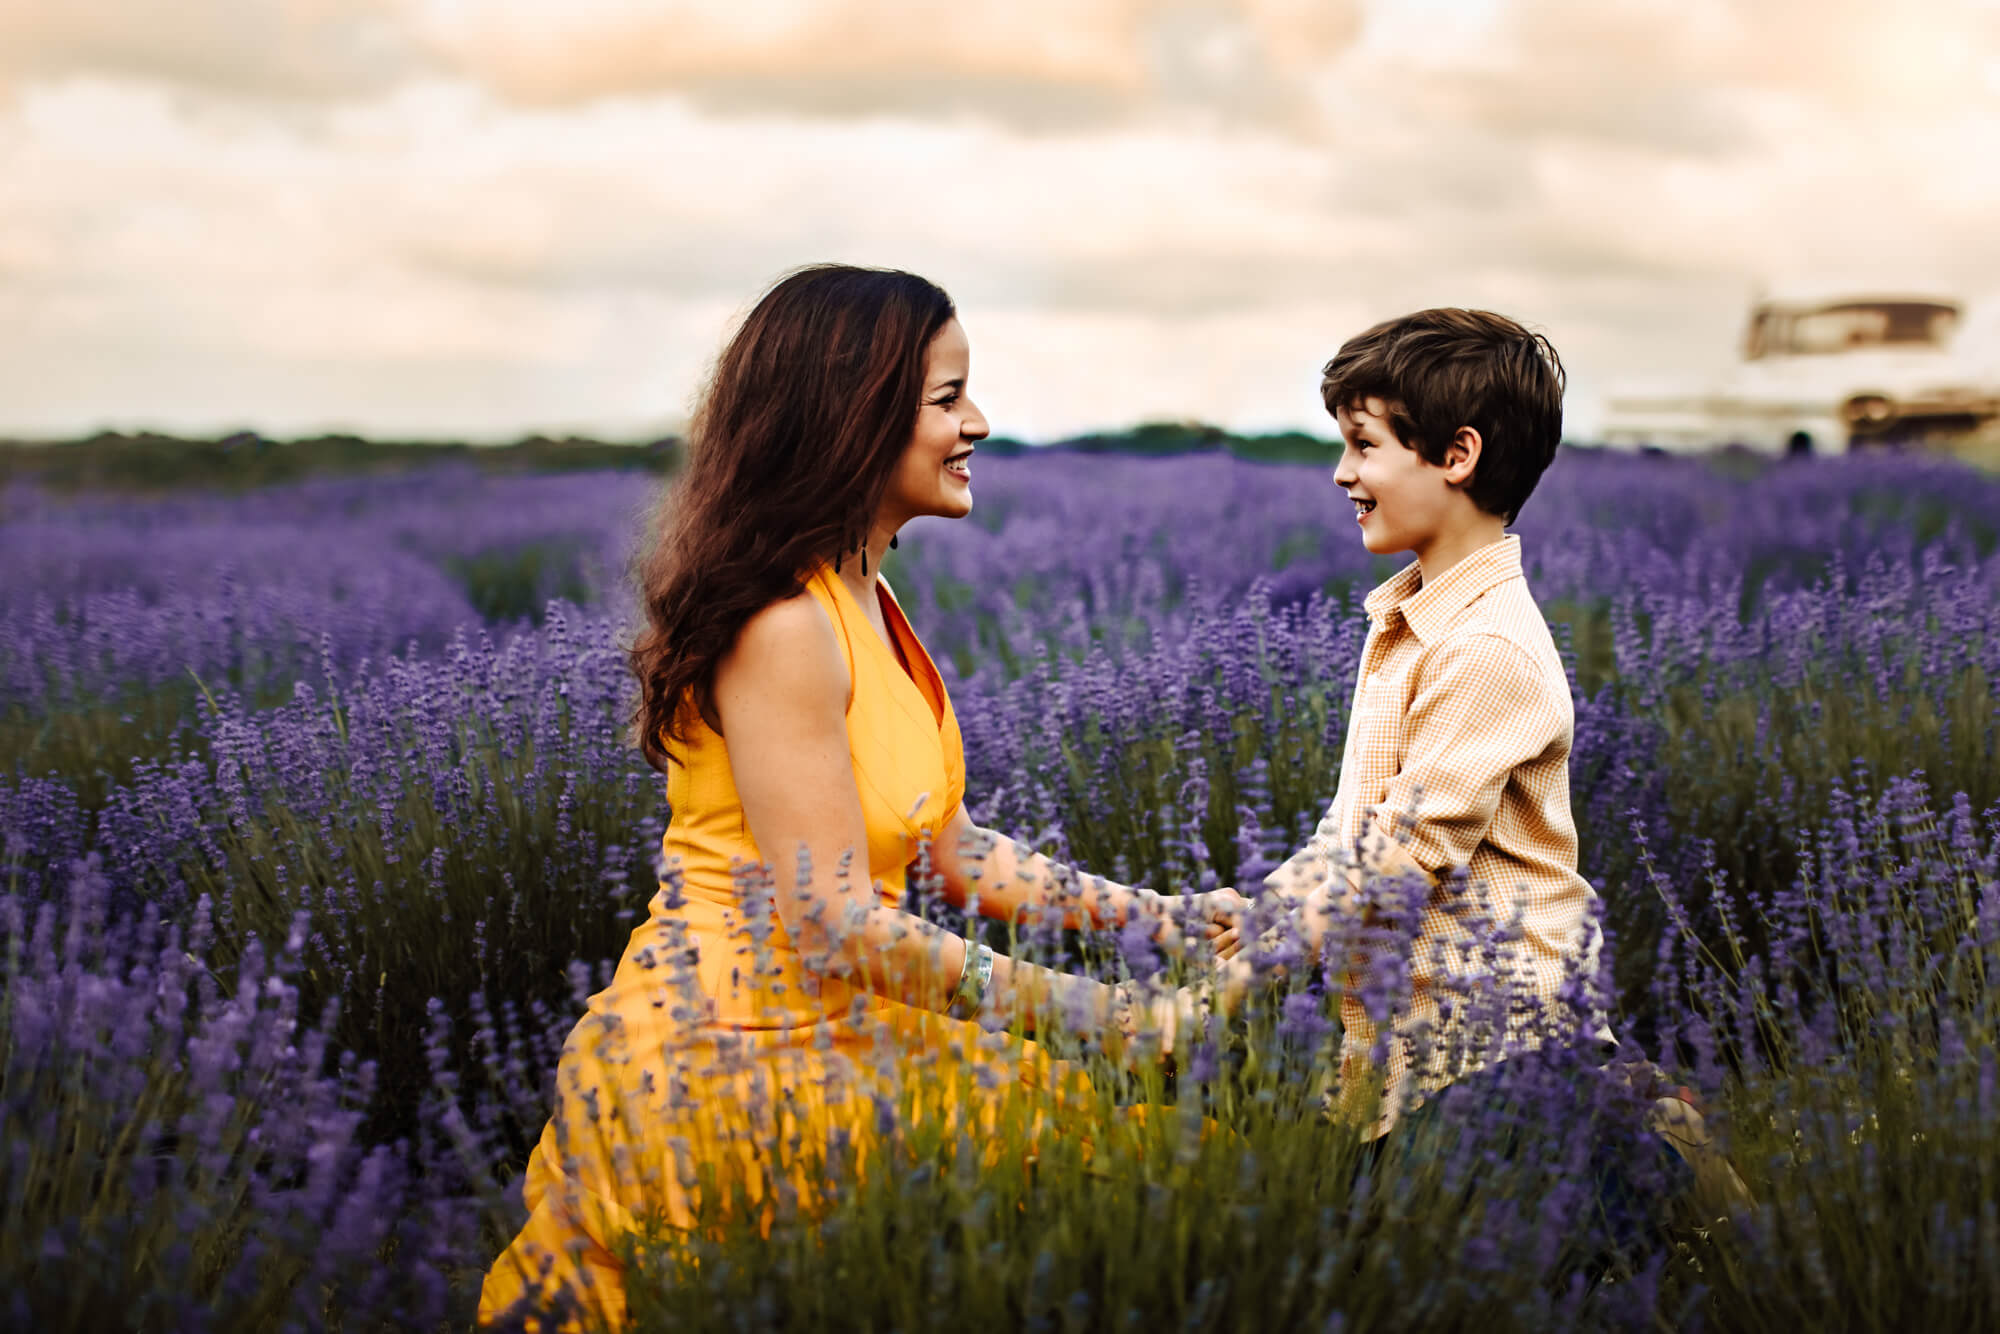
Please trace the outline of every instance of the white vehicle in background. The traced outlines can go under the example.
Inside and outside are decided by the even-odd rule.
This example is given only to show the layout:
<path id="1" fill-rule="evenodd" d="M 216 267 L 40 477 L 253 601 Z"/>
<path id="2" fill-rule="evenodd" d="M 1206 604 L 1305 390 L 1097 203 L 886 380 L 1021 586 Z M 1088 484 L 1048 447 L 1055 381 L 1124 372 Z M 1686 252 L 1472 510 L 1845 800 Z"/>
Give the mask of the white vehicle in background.
<path id="1" fill-rule="evenodd" d="M 1967 340 L 1962 302 L 1936 295 L 1796 289 L 1754 303 L 1739 364 L 1710 383 L 1691 390 L 1615 393 L 1608 398 L 1601 436 L 1604 444 L 1686 451 L 1733 446 L 1780 454 L 1836 453 L 1868 447 L 1927 443 L 1987 433 L 2000 423 L 2000 351 L 1987 340 Z"/>

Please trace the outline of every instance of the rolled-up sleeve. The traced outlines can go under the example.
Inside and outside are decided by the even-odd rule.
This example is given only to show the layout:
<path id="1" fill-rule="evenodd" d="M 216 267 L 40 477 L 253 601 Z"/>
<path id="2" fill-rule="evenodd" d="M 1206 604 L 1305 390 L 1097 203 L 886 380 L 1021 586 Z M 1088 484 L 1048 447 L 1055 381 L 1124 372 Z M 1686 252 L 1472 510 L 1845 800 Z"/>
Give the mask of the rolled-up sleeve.
<path id="1" fill-rule="evenodd" d="M 1481 631 L 1455 635 L 1436 646 L 1418 672 L 1415 693 L 1405 714 L 1406 755 L 1375 811 L 1376 828 L 1398 830 L 1414 860 L 1435 876 L 1466 865 L 1494 822 L 1507 782 L 1520 767 L 1567 743 L 1570 728 L 1568 700 L 1553 698 L 1547 674 L 1522 647 L 1499 633 Z"/>

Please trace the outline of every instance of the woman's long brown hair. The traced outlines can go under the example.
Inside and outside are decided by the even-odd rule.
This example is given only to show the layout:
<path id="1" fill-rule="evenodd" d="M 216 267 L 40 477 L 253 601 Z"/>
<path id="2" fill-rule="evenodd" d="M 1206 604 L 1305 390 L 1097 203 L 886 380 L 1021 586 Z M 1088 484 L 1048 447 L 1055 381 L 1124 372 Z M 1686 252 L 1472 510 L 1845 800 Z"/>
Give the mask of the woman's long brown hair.
<path id="1" fill-rule="evenodd" d="M 663 773 L 688 735 L 694 710 L 712 722 L 715 669 L 751 615 L 800 591 L 813 569 L 859 549 L 916 423 L 929 342 L 956 313 L 947 293 L 923 278 L 900 271 L 824 264 L 793 272 L 766 292 L 725 347 L 689 433 L 687 463 L 664 497 L 654 544 L 638 570 L 648 622 L 629 652 L 642 689 L 634 724 L 648 763 Z"/>

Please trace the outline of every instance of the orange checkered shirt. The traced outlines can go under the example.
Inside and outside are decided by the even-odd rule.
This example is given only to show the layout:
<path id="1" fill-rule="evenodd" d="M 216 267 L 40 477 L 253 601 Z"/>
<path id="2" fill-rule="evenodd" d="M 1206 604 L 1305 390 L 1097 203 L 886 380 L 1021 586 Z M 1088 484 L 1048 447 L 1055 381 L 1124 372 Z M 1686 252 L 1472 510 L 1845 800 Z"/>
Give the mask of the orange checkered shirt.
<path id="1" fill-rule="evenodd" d="M 1371 592 L 1364 604 L 1372 624 L 1363 650 L 1335 799 L 1302 857 L 1319 861 L 1314 873 L 1340 876 L 1364 857 L 1370 839 L 1398 836 L 1417 863 L 1436 877 L 1464 867 L 1470 891 L 1489 895 L 1487 911 L 1503 927 L 1519 915 L 1519 934 L 1506 942 L 1498 973 L 1520 995 L 1551 1002 L 1568 977 L 1595 960 L 1599 940 L 1589 910 L 1595 891 L 1577 871 L 1577 839 L 1570 807 L 1568 765 L 1574 729 L 1573 704 L 1564 665 L 1523 575 L 1519 538 L 1510 535 L 1464 558 L 1427 585 L 1415 563 Z M 1385 1107 L 1373 1133 L 1387 1132 L 1407 1094 L 1431 1092 L 1473 1067 L 1445 1067 L 1444 1048 L 1471 1035 L 1441 1022 L 1437 989 L 1448 970 L 1477 966 L 1458 949 L 1471 938 L 1443 889 L 1431 890 L 1411 957 L 1408 1003 L 1399 1002 L 1392 1026 L 1399 1035 L 1429 1029 L 1437 1055 L 1412 1088 L 1409 1043 L 1387 1042 Z M 1342 1092 L 1365 1086 L 1377 1033 L 1357 995 L 1365 979 L 1351 977 L 1343 998 Z M 1529 1046 L 1537 1040 L 1538 1018 L 1517 1013 L 1508 1025 L 1510 1043 Z"/>

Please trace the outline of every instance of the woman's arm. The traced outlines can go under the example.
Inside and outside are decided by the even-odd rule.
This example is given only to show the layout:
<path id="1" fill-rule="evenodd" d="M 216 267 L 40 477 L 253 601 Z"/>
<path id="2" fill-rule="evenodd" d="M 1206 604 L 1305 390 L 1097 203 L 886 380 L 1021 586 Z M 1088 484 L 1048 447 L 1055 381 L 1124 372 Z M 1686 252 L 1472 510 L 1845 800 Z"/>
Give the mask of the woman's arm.
<path id="1" fill-rule="evenodd" d="M 850 682 L 831 624 L 809 593 L 767 607 L 750 620 L 716 671 L 715 702 L 737 788 L 755 844 L 774 870 L 776 913 L 807 966 L 877 994 L 934 1010 L 946 1007 L 965 962 L 968 942 L 918 917 L 882 904 L 866 870 L 866 827 L 854 779 L 845 718 Z M 1026 1018 L 1049 1006 L 1097 1026 L 1111 1014 L 1111 988 L 1088 978 L 1063 974 L 1002 956 L 996 959 L 987 1002 L 1003 1013 Z"/>
<path id="2" fill-rule="evenodd" d="M 1162 897 L 1149 891 L 1135 890 L 1095 876 L 1082 875 L 1041 853 L 1028 851 L 1011 838 L 973 824 L 963 804 L 939 833 L 932 851 L 933 869 L 942 881 L 943 898 L 954 907 L 964 907 L 976 892 L 980 914 L 998 919 L 1033 918 L 1037 912 L 1059 914 L 1064 928 L 1122 926 L 1136 908 Z"/>
<path id="3" fill-rule="evenodd" d="M 1031 852 L 1009 837 L 973 824 L 963 804 L 938 834 L 931 862 L 941 881 L 945 901 L 963 908 L 976 892 L 980 914 L 1004 920 L 1034 920 L 1039 914 L 1058 914 L 1065 929 L 1120 927 L 1137 911 L 1161 920 L 1162 943 L 1172 943 L 1179 933 L 1169 914 L 1177 906 L 1191 909 L 1191 919 L 1204 923 L 1209 937 L 1217 935 L 1249 905 L 1234 889 L 1178 898 L 1121 885 L 1098 876 L 1082 874 L 1040 852 Z"/>

